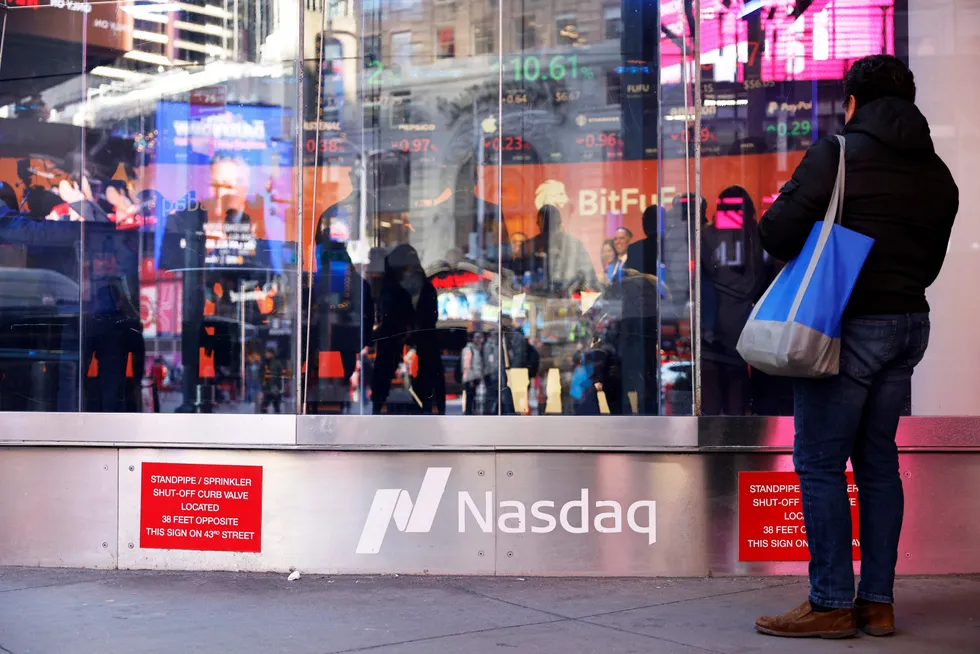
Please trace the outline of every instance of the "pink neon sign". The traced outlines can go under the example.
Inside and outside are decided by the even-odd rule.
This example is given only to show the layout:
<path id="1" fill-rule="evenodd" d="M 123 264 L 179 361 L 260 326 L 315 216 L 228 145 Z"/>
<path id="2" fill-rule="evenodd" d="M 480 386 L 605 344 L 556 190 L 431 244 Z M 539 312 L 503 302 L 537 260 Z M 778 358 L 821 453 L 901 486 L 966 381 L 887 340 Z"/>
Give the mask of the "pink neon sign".
<path id="1" fill-rule="evenodd" d="M 721 0 L 703 0 L 701 15 L 701 43 L 702 63 L 714 63 L 718 80 L 744 81 L 746 65 L 759 65 L 763 81 L 840 79 L 852 60 L 872 54 L 894 53 L 894 0 L 815 0 L 801 16 L 795 18 L 790 14 L 797 3 L 793 0 L 732 1 L 726 8 Z M 692 42 L 683 0 L 663 0 L 660 24 L 677 38 L 687 35 L 687 58 L 693 61 Z M 661 46 L 661 66 L 667 82 L 680 80 L 679 65 L 684 55 L 680 41 L 663 36 Z M 761 38 L 750 42 L 747 21 L 742 17 L 753 9 L 761 14 Z"/>

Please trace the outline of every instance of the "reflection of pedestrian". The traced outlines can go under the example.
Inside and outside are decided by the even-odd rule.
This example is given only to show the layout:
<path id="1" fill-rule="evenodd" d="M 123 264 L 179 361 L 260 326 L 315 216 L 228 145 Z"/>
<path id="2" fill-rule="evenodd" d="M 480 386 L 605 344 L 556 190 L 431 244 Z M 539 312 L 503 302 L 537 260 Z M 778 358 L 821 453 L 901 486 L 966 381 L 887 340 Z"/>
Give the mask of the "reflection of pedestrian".
<path id="1" fill-rule="evenodd" d="M 549 294 L 553 292 L 563 295 L 579 290 L 596 288 L 598 284 L 593 262 L 581 241 L 563 230 L 562 216 L 558 208 L 552 205 L 543 205 L 538 213 L 537 220 L 540 233 L 533 240 L 532 252 L 534 257 L 534 284 L 543 286 Z"/>
<path id="2" fill-rule="evenodd" d="M 570 390 L 569 392 L 574 404 L 574 413 L 580 416 L 583 412 L 582 403 L 592 383 L 592 365 L 584 361 L 583 353 L 575 353 L 573 356 L 573 362 L 574 368 Z"/>
<path id="3" fill-rule="evenodd" d="M 269 347 L 266 352 L 265 361 L 262 368 L 262 397 L 259 409 L 259 413 L 266 413 L 271 403 L 276 414 L 281 413 L 281 405 L 283 393 L 284 369 L 276 354 L 275 348 Z"/>
<path id="4" fill-rule="evenodd" d="M 485 375 L 484 356 L 484 333 L 477 331 L 472 336 L 471 341 L 467 343 L 462 352 L 462 376 L 465 393 L 465 400 L 464 415 L 473 415 L 475 411 L 475 404 L 479 385 L 484 382 Z"/>
<path id="5" fill-rule="evenodd" d="M 370 398 L 370 382 L 373 377 L 374 365 L 374 359 L 370 348 L 366 346 L 361 352 L 359 363 L 359 389 L 362 405 L 366 406 L 369 402 Z"/>
<path id="6" fill-rule="evenodd" d="M 258 397 L 261 393 L 262 363 L 261 356 L 257 353 L 253 352 L 247 357 L 246 374 L 246 402 L 250 403 L 258 401 Z"/>
<path id="7" fill-rule="evenodd" d="M 645 209 L 642 219 L 642 225 L 645 238 L 634 243 L 629 244 L 627 249 L 625 267 L 646 274 L 655 276 L 662 279 L 662 275 L 659 269 L 658 262 L 660 255 L 658 251 L 659 237 L 661 226 L 661 211 L 658 205 L 651 205 Z"/>
<path id="8" fill-rule="evenodd" d="M 740 186 L 730 186 L 720 193 L 713 223 L 704 225 L 702 231 L 702 267 L 715 301 L 713 330 L 702 331 L 702 414 L 744 416 L 748 409 L 748 366 L 734 348 L 755 303 L 764 289 L 763 253 L 757 230 L 754 205 L 747 191 Z"/>
<path id="9" fill-rule="evenodd" d="M 373 337 L 377 353 L 372 381 L 372 401 L 374 413 L 381 413 L 388 401 L 392 383 L 404 354 L 406 344 L 414 347 L 418 355 L 418 375 L 414 389 L 414 395 L 406 410 L 413 413 L 445 413 L 445 380 L 438 341 L 435 330 L 438 316 L 437 294 L 433 285 L 427 278 L 416 251 L 409 245 L 403 244 L 396 247 L 386 258 L 379 300 L 379 325 Z M 396 406 L 387 406 L 389 412 L 396 410 Z"/>
<path id="10" fill-rule="evenodd" d="M 613 281 L 612 277 L 614 272 L 617 259 L 615 244 L 612 239 L 607 239 L 602 244 L 600 248 L 600 264 L 605 276 L 605 282 L 609 283 Z"/>
<path id="11" fill-rule="evenodd" d="M 167 375 L 167 369 L 163 357 L 157 356 L 151 369 L 152 381 L 152 390 L 153 412 L 160 413 L 160 393 L 163 389 Z"/>
<path id="12" fill-rule="evenodd" d="M 327 396 L 332 388 L 335 394 L 338 383 L 343 389 L 343 398 L 339 400 L 343 412 L 350 403 L 350 381 L 356 369 L 360 352 L 370 340 L 374 317 L 374 307 L 369 286 L 359 274 L 352 262 L 344 244 L 327 239 L 316 243 L 317 269 L 312 291 L 312 304 L 310 318 L 305 399 L 308 413 L 320 413 L 320 406 L 329 406 L 339 398 Z M 340 368 L 335 370 L 321 368 L 321 354 L 339 356 Z M 332 360 L 325 357 L 324 362 Z"/>
<path id="13" fill-rule="evenodd" d="M 623 277 L 623 273 L 626 267 L 628 250 L 633 237 L 632 231 L 622 226 L 616 230 L 613 240 L 616 255 L 611 268 L 606 270 L 610 282 L 620 281 Z"/>

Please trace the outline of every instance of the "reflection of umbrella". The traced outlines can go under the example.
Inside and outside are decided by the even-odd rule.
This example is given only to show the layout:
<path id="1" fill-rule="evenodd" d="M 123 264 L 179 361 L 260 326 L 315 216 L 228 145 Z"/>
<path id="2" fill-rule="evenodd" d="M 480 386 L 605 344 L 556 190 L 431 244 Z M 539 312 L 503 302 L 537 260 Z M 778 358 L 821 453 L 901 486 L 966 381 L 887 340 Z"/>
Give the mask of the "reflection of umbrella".
<path id="1" fill-rule="evenodd" d="M 626 276 L 620 281 L 609 285 L 596 300 L 587 315 L 593 319 L 600 319 L 604 317 L 612 319 L 655 318 L 658 314 L 658 304 L 661 286 L 655 276 L 637 273 Z"/>

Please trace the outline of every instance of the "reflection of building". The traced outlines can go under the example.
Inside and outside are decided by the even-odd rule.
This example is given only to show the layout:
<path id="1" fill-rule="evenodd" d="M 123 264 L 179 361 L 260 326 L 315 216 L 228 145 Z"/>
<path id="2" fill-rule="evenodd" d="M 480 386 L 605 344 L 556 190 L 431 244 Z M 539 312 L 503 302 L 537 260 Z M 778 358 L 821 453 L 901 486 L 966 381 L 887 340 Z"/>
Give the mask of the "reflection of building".
<path id="1" fill-rule="evenodd" d="M 259 61 L 265 40 L 276 30 L 280 3 L 270 3 L 263 0 L 239 0 L 232 5 L 218 0 L 202 0 L 194 3 L 164 3 L 150 2 L 136 3 L 123 9 L 133 20 L 133 48 L 120 59 L 92 72 L 101 78 L 128 80 L 174 67 L 185 67 L 189 65 L 203 65 L 212 61 Z"/>
<path id="2" fill-rule="evenodd" d="M 414 3 L 396 0 L 381 13 L 381 0 L 362 0 L 365 19 L 364 51 L 366 56 L 391 64 L 407 63 L 426 64 L 436 59 L 469 57 L 496 53 L 498 48 L 498 2 L 442 0 L 434 2 Z M 560 5 L 556 3 L 505 2 L 503 8 L 504 34 L 503 51 L 508 52 L 566 46 L 584 46 L 607 40 L 618 40 L 622 32 L 622 10 L 619 4 L 600 3 L 594 0 L 576 0 Z"/>

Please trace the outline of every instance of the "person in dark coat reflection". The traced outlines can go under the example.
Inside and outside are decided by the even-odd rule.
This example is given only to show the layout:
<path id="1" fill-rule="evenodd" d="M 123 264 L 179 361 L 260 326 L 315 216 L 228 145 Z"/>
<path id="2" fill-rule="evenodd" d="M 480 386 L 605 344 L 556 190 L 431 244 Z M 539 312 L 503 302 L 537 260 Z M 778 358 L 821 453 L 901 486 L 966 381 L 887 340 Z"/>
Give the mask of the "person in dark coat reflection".
<path id="1" fill-rule="evenodd" d="M 702 227 L 702 268 L 714 302 L 712 323 L 705 322 L 702 331 L 702 415 L 720 415 L 745 416 L 748 408 L 748 367 L 736 350 L 737 341 L 754 305 L 765 289 L 763 251 L 758 235 L 754 204 L 747 191 L 741 186 L 729 186 L 718 197 L 714 221 Z"/>
<path id="2" fill-rule="evenodd" d="M 642 218 L 642 226 L 645 238 L 629 245 L 626 254 L 625 268 L 635 270 L 641 273 L 661 277 L 658 264 L 659 255 L 658 251 L 661 220 L 661 211 L 658 205 L 650 205 L 644 212 Z"/>
<path id="3" fill-rule="evenodd" d="M 436 331 L 438 311 L 436 290 L 425 274 L 416 250 L 409 245 L 403 244 L 398 246 L 386 257 L 379 300 L 379 322 L 374 338 L 377 353 L 371 387 L 374 414 L 382 413 L 388 401 L 392 384 L 406 348 L 415 350 L 418 358 L 418 369 L 409 392 L 412 398 L 399 407 L 389 403 L 387 412 L 430 413 L 445 413 L 445 381 Z"/>
<path id="4" fill-rule="evenodd" d="M 370 342 L 374 318 L 374 308 L 369 285 L 358 273 L 343 243 L 328 239 L 328 234 L 317 233 L 316 254 L 318 266 L 312 289 L 312 306 L 310 310 L 310 341 L 308 351 L 306 402 L 308 413 L 321 413 L 320 405 L 330 399 L 320 393 L 321 380 L 341 381 L 342 390 L 348 389 L 362 349 Z M 321 353 L 339 353 L 342 370 L 321 370 Z M 349 408 L 349 396 L 345 391 L 340 402 L 341 412 Z"/>

